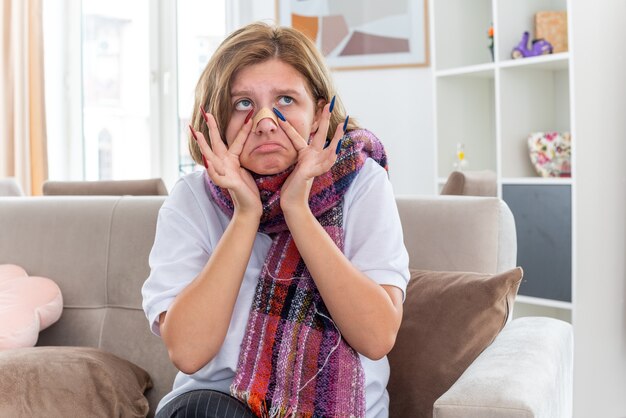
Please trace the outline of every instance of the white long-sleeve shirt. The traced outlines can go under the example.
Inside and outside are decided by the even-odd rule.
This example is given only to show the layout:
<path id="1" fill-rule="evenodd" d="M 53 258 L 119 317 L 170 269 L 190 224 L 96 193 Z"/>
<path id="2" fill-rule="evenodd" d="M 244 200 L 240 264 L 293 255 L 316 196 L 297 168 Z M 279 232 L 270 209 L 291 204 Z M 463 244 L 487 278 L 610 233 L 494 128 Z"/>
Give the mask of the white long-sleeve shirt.
<path id="1" fill-rule="evenodd" d="M 230 221 L 212 199 L 206 185 L 203 172 L 194 172 L 179 180 L 159 212 L 155 241 L 149 259 L 151 272 L 142 289 L 143 307 L 153 332 L 159 336 L 158 315 L 168 310 L 175 298 L 203 269 Z M 385 170 L 372 159 L 368 158 L 344 196 L 343 225 L 345 235 L 344 253 L 356 268 L 381 285 L 393 285 L 405 292 L 409 278 L 408 255 L 403 243 L 402 230 L 393 192 Z M 191 376 L 178 372 L 172 391 L 161 400 L 158 409 L 180 394 L 197 389 L 212 389 L 227 393 L 235 375 L 239 354 L 258 277 L 272 241 L 268 235 L 258 232 L 254 242 L 251 256 L 242 283 L 225 340 L 218 354 L 200 370 Z M 389 377 L 389 364 L 386 357 L 375 362 L 360 355 L 360 359 L 364 369 L 366 390 L 366 417 L 371 418 L 388 418 L 389 397 L 386 388 Z"/>

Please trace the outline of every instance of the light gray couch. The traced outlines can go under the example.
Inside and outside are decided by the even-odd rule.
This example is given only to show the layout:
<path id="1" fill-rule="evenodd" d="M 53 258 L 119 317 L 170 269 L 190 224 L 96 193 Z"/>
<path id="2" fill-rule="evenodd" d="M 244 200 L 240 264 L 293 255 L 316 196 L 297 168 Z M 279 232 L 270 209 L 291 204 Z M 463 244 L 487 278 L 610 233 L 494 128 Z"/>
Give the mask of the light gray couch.
<path id="1" fill-rule="evenodd" d="M 131 361 L 148 371 L 154 382 L 154 388 L 147 393 L 152 414 L 160 398 L 170 389 L 176 372 L 161 341 L 150 333 L 141 305 L 140 289 L 149 271 L 147 260 L 154 237 L 157 215 L 165 197 L 82 197 L 32 197 L 0 198 L 0 264 L 11 263 L 21 265 L 32 275 L 46 276 L 55 280 L 62 290 L 65 304 L 61 320 L 40 334 L 38 345 L 66 345 L 98 347 Z M 434 416 L 440 418 L 465 417 L 570 417 L 572 401 L 572 341 L 571 326 L 561 321 L 545 318 L 520 318 L 510 322 L 493 343 L 474 362 L 454 385 L 435 404 Z M 433 196 L 429 197 L 399 197 L 397 201 L 413 268 L 496 273 L 515 266 L 516 242 L 514 220 L 507 206 L 496 198 Z"/>

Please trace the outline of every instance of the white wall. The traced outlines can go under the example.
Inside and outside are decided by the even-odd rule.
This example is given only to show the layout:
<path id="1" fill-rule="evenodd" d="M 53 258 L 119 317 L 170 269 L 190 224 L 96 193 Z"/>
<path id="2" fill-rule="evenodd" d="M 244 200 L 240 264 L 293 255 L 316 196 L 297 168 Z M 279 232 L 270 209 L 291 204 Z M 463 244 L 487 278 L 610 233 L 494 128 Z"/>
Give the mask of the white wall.
<path id="1" fill-rule="evenodd" d="M 577 0 L 571 2 L 571 17 L 575 106 L 574 113 L 577 136 L 574 141 L 576 159 L 573 166 L 577 178 L 574 192 L 575 251 L 574 315 L 573 319 L 575 340 L 574 395 L 575 418 L 600 417 L 626 417 L 626 411 L 626 142 L 626 56 L 623 52 L 626 35 L 626 0 Z"/>
<path id="2" fill-rule="evenodd" d="M 435 192 L 434 164 L 433 111 L 432 98 L 433 93 L 431 67 L 345 71 L 337 71 L 333 73 L 335 83 L 349 115 L 355 117 L 361 126 L 375 133 L 384 143 L 388 154 L 390 178 L 396 194 L 431 194 Z M 275 0 L 240 0 L 234 11 L 233 26 L 239 26 L 256 20 L 275 21 Z"/>
<path id="3" fill-rule="evenodd" d="M 432 77 L 430 68 L 426 69 L 405 69 L 366 70 L 354 71 L 337 71 L 333 75 L 348 113 L 358 119 L 359 124 L 375 133 L 384 143 L 388 154 L 390 178 L 396 194 L 431 194 L 435 192 L 434 187 L 435 182 L 432 95 Z"/>

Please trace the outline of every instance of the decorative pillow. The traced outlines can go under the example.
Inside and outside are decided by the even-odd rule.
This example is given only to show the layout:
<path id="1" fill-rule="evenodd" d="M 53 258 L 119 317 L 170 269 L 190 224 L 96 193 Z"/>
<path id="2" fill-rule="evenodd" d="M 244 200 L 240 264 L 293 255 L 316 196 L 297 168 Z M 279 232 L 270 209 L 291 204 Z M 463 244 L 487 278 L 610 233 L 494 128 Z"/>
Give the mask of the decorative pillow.
<path id="1" fill-rule="evenodd" d="M 146 371 L 132 363 L 114 355 L 95 348 L 83 347 L 34 347 L 0 351 L 0 416 L 5 417 L 145 417 L 149 410 L 149 404 L 143 392 L 152 387 L 151 379 Z"/>
<path id="2" fill-rule="evenodd" d="M 441 195 L 463 195 L 464 186 L 465 184 L 465 177 L 463 173 L 458 171 L 453 171 L 448 177 L 441 191 Z"/>
<path id="3" fill-rule="evenodd" d="M 35 345 L 40 331 L 48 327 L 60 318 L 63 308 L 63 301 L 60 289 L 52 280 L 41 277 L 30 277 L 21 267 L 14 265 L 0 265 L 0 350 L 23 347 L 31 347 Z"/>
<path id="4" fill-rule="evenodd" d="M 418 270 L 411 270 L 411 279 L 407 288 L 403 320 L 393 349 L 388 356 L 391 372 L 388 388 L 390 396 L 390 417 L 433 417 L 433 402 L 445 393 L 482 351 L 490 345 L 507 322 L 523 273 L 520 267 L 495 275 L 459 272 L 441 272 Z"/>

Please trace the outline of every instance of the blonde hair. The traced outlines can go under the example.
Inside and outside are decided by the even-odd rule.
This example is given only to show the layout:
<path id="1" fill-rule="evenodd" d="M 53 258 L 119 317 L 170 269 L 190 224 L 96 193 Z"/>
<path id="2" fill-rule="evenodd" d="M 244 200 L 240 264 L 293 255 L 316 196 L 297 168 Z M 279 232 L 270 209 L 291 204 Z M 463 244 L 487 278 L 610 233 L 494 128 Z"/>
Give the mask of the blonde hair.
<path id="1" fill-rule="evenodd" d="M 326 66 L 323 58 L 313 43 L 302 33 L 292 28 L 273 26 L 260 22 L 256 22 L 236 30 L 223 41 L 211 58 L 200 77 L 195 90 L 195 102 L 190 124 L 208 139 L 208 128 L 200 112 L 200 107 L 215 117 L 221 136 L 225 143 L 225 132 L 232 113 L 231 95 L 231 82 L 237 71 L 244 67 L 264 62 L 271 59 L 278 59 L 294 67 L 308 82 L 308 90 L 316 104 L 320 98 L 328 103 L 336 93 L 329 70 Z M 346 115 L 340 99 L 337 96 L 331 117 L 328 135 L 332 137 L 338 125 L 344 121 Z M 191 135 L 189 135 L 189 147 L 191 155 L 196 163 L 202 164 L 202 157 L 199 147 Z M 349 123 L 349 129 L 357 128 L 354 123 Z"/>

